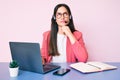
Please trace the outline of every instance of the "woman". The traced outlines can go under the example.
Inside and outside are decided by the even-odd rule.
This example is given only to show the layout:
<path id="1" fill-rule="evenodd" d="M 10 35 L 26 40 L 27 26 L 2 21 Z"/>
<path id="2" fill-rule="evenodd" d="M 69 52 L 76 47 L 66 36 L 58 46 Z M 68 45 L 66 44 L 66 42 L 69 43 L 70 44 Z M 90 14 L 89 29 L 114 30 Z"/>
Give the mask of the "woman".
<path id="1" fill-rule="evenodd" d="M 83 41 L 82 34 L 82 33 L 76 30 L 75 29 L 73 21 L 73 18 L 69 7 L 65 4 L 59 4 L 54 8 L 54 12 L 51 20 L 51 30 L 46 32 L 45 31 L 43 35 L 43 39 L 42 50 L 41 48 L 42 54 L 43 62 L 47 63 L 54 62 L 78 62 L 78 61 L 82 62 L 86 62 L 88 57 L 88 55 Z"/>

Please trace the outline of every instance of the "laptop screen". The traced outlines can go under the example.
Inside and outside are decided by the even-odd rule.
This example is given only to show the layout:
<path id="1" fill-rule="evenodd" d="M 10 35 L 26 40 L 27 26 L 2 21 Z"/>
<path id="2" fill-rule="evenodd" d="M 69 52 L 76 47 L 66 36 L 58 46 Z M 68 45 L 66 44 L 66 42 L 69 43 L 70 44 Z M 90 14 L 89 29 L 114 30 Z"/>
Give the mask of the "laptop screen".
<path id="1" fill-rule="evenodd" d="M 23 42 L 9 42 L 11 53 L 12 59 L 17 61 L 19 64 L 19 69 L 24 70 L 35 72 L 39 73 L 43 73 L 43 68 L 41 56 L 40 53 L 41 55 L 40 51 L 40 47 L 39 43 L 35 43 Z"/>

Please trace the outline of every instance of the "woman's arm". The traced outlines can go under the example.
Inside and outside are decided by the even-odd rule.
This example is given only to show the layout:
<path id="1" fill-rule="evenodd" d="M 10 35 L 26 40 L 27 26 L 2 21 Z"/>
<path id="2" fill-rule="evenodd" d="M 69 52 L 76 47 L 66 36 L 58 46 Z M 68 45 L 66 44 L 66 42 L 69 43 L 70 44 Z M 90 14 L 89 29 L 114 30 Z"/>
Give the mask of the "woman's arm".
<path id="1" fill-rule="evenodd" d="M 46 31 L 48 32 L 44 32 L 43 35 L 43 39 L 41 51 L 43 63 L 46 64 L 44 63 L 49 63 L 51 59 L 51 58 L 48 54 L 48 47 L 49 43 L 48 45 L 49 41 L 48 43 L 49 39 L 49 32 L 51 31 Z"/>
<path id="2" fill-rule="evenodd" d="M 75 34 L 73 35 L 75 35 L 77 40 L 72 44 L 72 48 L 74 52 L 74 54 L 78 61 L 82 62 L 86 62 L 88 58 L 88 54 L 86 49 L 85 46 L 82 36 L 82 33 L 78 32 Z"/>
<path id="3" fill-rule="evenodd" d="M 82 62 L 86 62 L 88 58 L 88 54 L 86 49 L 84 43 L 82 36 L 82 33 L 78 31 L 76 31 L 73 33 L 71 32 L 68 26 L 62 26 L 62 29 L 66 36 L 69 38 L 72 45 L 73 50 L 76 58 L 77 58 L 77 60 Z"/>

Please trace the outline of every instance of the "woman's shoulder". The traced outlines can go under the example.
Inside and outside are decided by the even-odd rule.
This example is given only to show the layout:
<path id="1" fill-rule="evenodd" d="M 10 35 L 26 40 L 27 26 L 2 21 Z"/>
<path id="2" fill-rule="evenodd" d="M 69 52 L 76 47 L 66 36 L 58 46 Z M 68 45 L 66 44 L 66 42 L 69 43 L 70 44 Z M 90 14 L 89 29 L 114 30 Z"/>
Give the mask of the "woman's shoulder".
<path id="1" fill-rule="evenodd" d="M 50 34 L 50 30 L 48 31 L 43 32 L 43 35 L 49 35 Z"/>
<path id="2" fill-rule="evenodd" d="M 78 39 L 80 39 L 82 36 L 82 32 L 81 32 L 77 30 L 73 32 L 73 35 Z"/>
<path id="3" fill-rule="evenodd" d="M 50 31 L 46 31 L 44 33 L 43 31 L 43 36 L 46 40 L 47 39 L 50 37 Z"/>
<path id="4" fill-rule="evenodd" d="M 82 34 L 82 32 L 81 32 L 77 30 L 72 33 L 76 36 L 81 36 Z"/>

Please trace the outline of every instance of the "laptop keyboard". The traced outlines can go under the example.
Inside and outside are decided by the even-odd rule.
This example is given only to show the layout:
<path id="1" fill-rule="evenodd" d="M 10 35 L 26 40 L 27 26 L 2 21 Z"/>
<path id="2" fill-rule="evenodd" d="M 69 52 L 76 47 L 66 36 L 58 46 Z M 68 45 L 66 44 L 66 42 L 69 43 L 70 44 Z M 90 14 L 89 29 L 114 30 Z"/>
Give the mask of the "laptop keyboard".
<path id="1" fill-rule="evenodd" d="M 48 71 L 53 70 L 59 68 L 59 66 L 51 64 L 46 64 L 42 66 L 44 67 L 43 68 L 45 72 Z"/>

